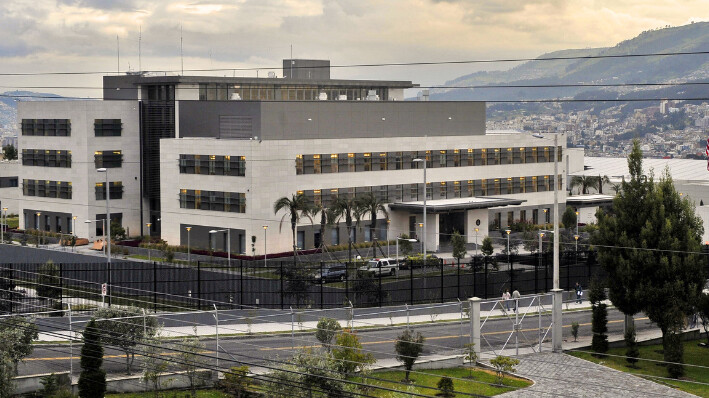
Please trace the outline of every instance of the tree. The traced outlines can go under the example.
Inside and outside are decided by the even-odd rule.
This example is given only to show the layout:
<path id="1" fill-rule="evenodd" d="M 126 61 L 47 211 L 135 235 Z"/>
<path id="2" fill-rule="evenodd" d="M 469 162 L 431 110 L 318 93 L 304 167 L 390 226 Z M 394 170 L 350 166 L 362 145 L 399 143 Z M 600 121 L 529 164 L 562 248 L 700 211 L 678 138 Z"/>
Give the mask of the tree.
<path id="1" fill-rule="evenodd" d="M 592 306 L 592 350 L 601 355 L 608 351 L 607 322 L 607 305 L 602 301 L 606 299 L 605 294 L 604 287 L 597 278 L 593 278 L 589 291 L 589 300 Z"/>
<path id="2" fill-rule="evenodd" d="M 364 353 L 359 338 L 355 332 L 349 329 L 344 329 L 337 335 L 335 344 L 331 351 L 332 358 L 336 361 L 337 369 L 346 377 L 358 371 L 365 371 L 369 365 L 373 364 L 376 360 L 372 353 Z"/>
<path id="3" fill-rule="evenodd" d="M 165 382 L 161 382 L 161 378 L 168 369 L 169 362 L 160 355 L 163 346 L 160 343 L 161 332 L 158 328 L 153 338 L 145 339 L 144 343 L 144 347 L 142 351 L 143 358 L 142 363 L 143 370 L 142 379 L 153 391 L 155 398 L 159 398 L 159 390 L 164 387 Z"/>
<path id="4" fill-rule="evenodd" d="M 33 350 L 32 342 L 38 338 L 38 329 L 34 319 L 21 316 L 12 316 L 14 317 L 5 318 L 0 321 L 0 338 L 4 344 L 0 347 L 8 357 L 12 364 L 13 373 L 16 374 L 19 362 L 31 354 Z"/>
<path id="5" fill-rule="evenodd" d="M 196 335 L 196 327 L 194 330 L 196 336 L 186 336 L 179 341 L 176 345 L 175 350 L 177 353 L 176 359 L 177 365 L 180 370 L 183 371 L 188 380 L 192 397 L 196 397 L 196 385 L 198 374 L 198 370 L 205 364 L 200 352 L 205 349 L 205 346 Z"/>
<path id="6" fill-rule="evenodd" d="M 626 346 L 626 350 L 625 357 L 626 355 L 626 360 L 629 364 L 628 366 L 632 368 L 636 368 L 636 364 L 638 361 L 639 353 L 638 344 L 636 340 L 636 335 L 635 328 L 634 326 L 625 331 L 624 336 Z"/>
<path id="7" fill-rule="evenodd" d="M 709 293 L 703 293 L 700 297 L 697 303 L 697 309 L 700 322 L 704 330 L 707 340 L 707 344 L 709 347 Z"/>
<path id="8" fill-rule="evenodd" d="M 249 372 L 249 367 L 245 365 L 243 366 L 231 367 L 229 371 L 224 373 L 224 379 L 220 383 L 220 387 L 229 394 L 237 398 L 247 397 L 249 394 L 249 389 L 251 386 L 251 379 L 248 374 Z"/>
<path id="9" fill-rule="evenodd" d="M 458 231 L 454 231 L 454 232 L 451 238 L 451 242 L 453 249 L 453 257 L 459 261 L 467 255 L 465 244 L 465 239 Z"/>
<path id="10" fill-rule="evenodd" d="M 597 185 L 595 181 L 595 177 L 582 175 L 580 176 L 572 176 L 570 183 L 570 188 L 572 189 L 577 187 L 581 187 L 580 191 L 583 195 L 588 194 L 588 187 L 594 187 Z"/>
<path id="11" fill-rule="evenodd" d="M 116 221 L 112 221 L 111 224 L 110 229 L 111 239 L 114 240 L 124 240 L 126 237 L 125 229 Z"/>
<path id="12" fill-rule="evenodd" d="M 333 220 L 335 221 L 344 218 L 347 229 L 348 237 L 348 263 L 352 264 L 352 250 L 353 236 L 355 232 L 353 229 L 354 222 L 359 223 L 362 212 L 362 207 L 361 202 L 352 197 L 338 196 L 332 207 Z"/>
<path id="13" fill-rule="evenodd" d="M 332 224 L 332 216 L 331 212 L 328 208 L 324 207 L 322 203 L 315 205 L 311 207 L 310 212 L 311 217 L 315 217 L 316 215 L 320 214 L 320 225 L 319 230 L 320 236 L 320 240 L 318 248 L 322 249 L 325 245 L 325 241 L 326 225 Z M 322 250 L 321 253 L 322 256 Z"/>
<path id="14" fill-rule="evenodd" d="M 129 376 L 131 373 L 131 367 L 135 357 L 137 347 L 147 339 L 154 336 L 158 328 L 157 320 L 153 317 L 145 317 L 142 311 L 133 307 L 121 308 L 113 306 L 99 309 L 95 312 L 94 317 L 100 330 L 102 331 L 101 339 L 103 344 L 117 348 L 123 351 L 126 357 L 126 371 Z"/>
<path id="15" fill-rule="evenodd" d="M 81 351 L 80 364 L 82 369 L 80 375 L 78 383 L 79 397 L 84 398 L 103 398 L 106 390 L 106 372 L 102 369 L 103 357 L 103 347 L 101 344 L 101 329 L 93 318 L 88 323 L 83 333 L 83 338 L 84 342 Z"/>
<path id="16" fill-rule="evenodd" d="M 279 370 L 274 371 L 269 375 L 268 380 L 263 386 L 268 397 L 276 397 L 309 398 L 315 396 L 338 397 L 350 396 L 356 387 L 346 382 L 344 375 L 338 371 L 336 360 L 328 356 L 314 355 L 308 350 L 301 350 L 288 360 L 286 365 L 278 364 Z"/>
<path id="17" fill-rule="evenodd" d="M 309 291 L 311 284 L 311 276 L 306 268 L 289 267 L 284 273 L 283 277 L 285 280 L 284 289 L 284 295 L 295 299 L 297 308 L 303 304 L 307 303 L 310 297 Z"/>
<path id="18" fill-rule="evenodd" d="M 515 366 L 519 364 L 519 360 L 512 358 L 499 355 L 495 358 L 490 360 L 490 364 L 496 369 L 496 375 L 498 384 L 503 384 L 504 377 L 505 373 L 515 372 L 516 370 Z"/>
<path id="19" fill-rule="evenodd" d="M 386 205 L 387 203 L 371 192 L 360 199 L 360 206 L 362 210 L 362 216 L 369 214 L 371 219 L 370 228 L 370 235 L 373 242 L 377 245 L 377 214 L 382 213 L 385 217 L 389 216 Z M 375 254 L 376 252 L 376 246 L 375 248 Z"/>
<path id="20" fill-rule="evenodd" d="M 413 250 L 413 246 L 409 239 L 411 239 L 408 234 L 402 234 L 399 238 L 398 243 L 400 252 L 405 256 L 410 254 Z"/>
<path id="21" fill-rule="evenodd" d="M 574 338 L 574 342 L 576 342 L 578 337 L 579 327 L 580 326 L 579 323 L 574 321 L 573 323 L 572 321 L 571 328 L 572 335 Z"/>
<path id="22" fill-rule="evenodd" d="M 12 362 L 4 349 L 6 344 L 5 342 L 0 342 L 0 398 L 9 398 L 13 396 L 13 392 L 15 387 L 14 380 L 15 375 L 13 363 Z"/>
<path id="23" fill-rule="evenodd" d="M 596 184 L 597 190 L 599 194 L 603 194 L 603 188 L 604 184 L 610 184 L 610 180 L 608 176 L 606 175 L 602 175 L 604 176 L 599 175 L 596 179 Z"/>
<path id="24" fill-rule="evenodd" d="M 413 331 L 407 328 L 397 338 L 395 345 L 396 356 L 397 360 L 405 366 L 405 382 L 408 383 L 410 381 L 409 376 L 415 362 L 423 350 L 424 336 L 419 332 L 414 333 Z"/>
<path id="25" fill-rule="evenodd" d="M 295 194 L 290 197 L 292 198 L 284 197 L 279 198 L 274 204 L 274 213 L 277 214 L 282 210 L 286 211 L 281 220 L 279 226 L 279 231 L 285 217 L 290 217 L 292 233 L 294 257 L 297 255 L 296 232 L 297 224 L 301 217 L 301 216 L 305 216 L 311 219 L 309 214 L 310 212 L 310 207 L 306 197 L 302 194 Z"/>
<path id="26" fill-rule="evenodd" d="M 574 228 L 574 234 L 575 232 L 575 228 L 577 224 L 577 217 L 575 213 L 575 211 L 571 206 L 567 206 L 562 216 L 562 223 L 566 229 Z"/>
<path id="27" fill-rule="evenodd" d="M 493 249 L 491 237 L 487 236 L 484 239 L 483 237 L 481 251 L 483 255 L 488 256 L 492 255 L 494 250 Z"/>
<path id="28" fill-rule="evenodd" d="M 469 378 L 473 378 L 473 369 L 476 365 L 478 360 L 478 356 L 475 350 L 475 343 L 466 343 L 465 346 L 464 356 L 464 360 L 468 361 L 470 365 L 470 373 Z"/>
<path id="29" fill-rule="evenodd" d="M 61 286 L 59 268 L 54 264 L 52 260 L 49 260 L 38 269 L 38 277 L 36 289 L 36 293 L 39 298 L 43 300 L 48 299 L 52 301 L 60 298 L 62 293 Z"/>
<path id="30" fill-rule="evenodd" d="M 354 300 L 356 304 L 364 305 L 381 302 L 385 301 L 388 297 L 388 292 L 382 288 L 373 275 L 369 273 L 360 273 L 359 277 L 355 279 L 351 286 L 351 290 L 354 296 Z"/>
<path id="31" fill-rule="evenodd" d="M 5 160 L 14 160 L 18 159 L 18 154 L 17 150 L 14 145 L 7 145 L 2 148 L 3 152 L 3 156 Z"/>
<path id="32" fill-rule="evenodd" d="M 332 340 L 338 331 L 342 329 L 338 321 L 332 318 L 323 317 L 319 319 L 316 328 L 315 337 L 321 343 L 324 348 L 329 351 Z"/>
<path id="33" fill-rule="evenodd" d="M 443 397 L 455 397 L 454 389 L 454 385 L 452 379 L 448 377 L 444 376 L 437 382 L 437 388 L 441 391 L 437 395 Z"/>

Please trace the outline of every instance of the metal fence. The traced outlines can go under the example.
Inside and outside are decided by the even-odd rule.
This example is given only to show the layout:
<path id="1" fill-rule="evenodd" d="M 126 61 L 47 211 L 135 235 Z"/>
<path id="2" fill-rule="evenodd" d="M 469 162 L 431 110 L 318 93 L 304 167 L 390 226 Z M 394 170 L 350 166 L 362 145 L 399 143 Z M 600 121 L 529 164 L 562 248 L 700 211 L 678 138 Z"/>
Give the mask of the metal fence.
<path id="1" fill-rule="evenodd" d="M 230 266 L 198 263 L 189 266 L 152 262 L 114 262 L 109 267 L 107 263 L 59 263 L 51 265 L 32 263 L 0 264 L 0 309 L 4 312 L 36 312 L 62 308 L 69 302 L 75 309 L 95 307 L 105 301 L 120 305 L 134 305 L 159 311 L 212 308 L 215 303 L 220 308 L 334 308 L 350 305 L 362 307 L 448 302 L 475 296 L 483 298 L 498 298 L 505 289 L 518 290 L 522 295 L 550 291 L 552 284 L 552 253 L 543 254 L 481 257 L 452 262 L 437 261 L 425 267 L 403 267 L 392 275 L 373 275 L 356 270 L 362 263 L 344 263 L 335 265 L 347 269 L 347 276 L 319 284 L 318 276 L 325 274 L 332 263 L 301 263 L 290 261 L 270 261 L 266 264 L 234 259 Z M 560 281 L 562 289 L 571 290 L 577 281 L 586 288 L 593 274 L 603 272 L 596 263 L 594 252 L 567 252 L 560 257 Z M 102 293 L 102 284 L 107 284 L 105 297 Z"/>

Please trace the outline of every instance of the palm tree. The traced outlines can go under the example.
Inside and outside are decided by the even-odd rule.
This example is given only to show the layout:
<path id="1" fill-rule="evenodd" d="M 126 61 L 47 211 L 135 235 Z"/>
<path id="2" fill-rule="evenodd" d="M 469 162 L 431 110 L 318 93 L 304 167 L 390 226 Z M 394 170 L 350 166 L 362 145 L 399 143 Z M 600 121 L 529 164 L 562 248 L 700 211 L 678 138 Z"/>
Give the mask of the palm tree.
<path id="1" fill-rule="evenodd" d="M 387 202 L 382 200 L 374 194 L 371 193 L 361 198 L 360 202 L 363 212 L 362 216 L 369 214 L 371 218 L 370 231 L 371 238 L 375 246 L 375 255 L 376 257 L 377 238 L 376 234 L 377 222 L 377 214 L 382 213 L 386 217 L 388 217 L 388 212 L 386 206 Z"/>
<path id="2" fill-rule="evenodd" d="M 610 182 L 610 178 L 606 175 L 602 175 L 604 176 L 599 175 L 596 179 L 597 186 L 599 194 L 603 194 L 603 185 L 605 184 L 609 184 Z"/>
<path id="3" fill-rule="evenodd" d="M 325 246 L 325 233 L 326 225 L 331 224 L 333 216 L 331 210 L 326 207 L 322 203 L 316 204 L 311 207 L 309 213 L 313 218 L 320 213 L 320 243 L 318 247 L 321 249 Z M 321 253 L 322 256 L 322 249 Z"/>
<path id="4" fill-rule="evenodd" d="M 279 232 L 284 220 L 288 216 L 290 216 L 291 226 L 293 238 L 293 243 L 294 259 L 297 254 L 296 237 L 296 230 L 297 224 L 301 217 L 301 216 L 305 216 L 312 220 L 310 216 L 310 206 L 306 197 L 302 194 L 293 194 L 291 198 L 285 197 L 279 198 L 274 204 L 274 213 L 278 214 L 281 210 L 286 209 L 286 214 L 283 215 L 279 225 Z"/>
<path id="5" fill-rule="evenodd" d="M 581 194 L 588 194 L 588 188 L 598 185 L 595 182 L 596 177 L 590 176 L 580 175 L 582 176 L 573 176 L 571 179 L 570 186 L 572 189 L 576 187 L 581 187 Z"/>
<path id="6" fill-rule="evenodd" d="M 331 209 L 333 217 L 333 221 L 344 218 L 347 229 L 348 237 L 348 254 L 349 262 L 352 263 L 352 249 L 353 221 L 356 221 L 358 226 L 362 213 L 361 202 L 352 197 L 339 196 L 333 204 Z"/>

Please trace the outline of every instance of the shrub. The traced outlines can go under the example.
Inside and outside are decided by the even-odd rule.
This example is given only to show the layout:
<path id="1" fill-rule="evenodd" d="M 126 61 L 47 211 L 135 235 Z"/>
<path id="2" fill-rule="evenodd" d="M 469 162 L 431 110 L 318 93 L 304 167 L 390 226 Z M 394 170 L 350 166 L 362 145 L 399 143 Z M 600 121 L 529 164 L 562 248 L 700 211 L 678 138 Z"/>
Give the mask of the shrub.
<path id="1" fill-rule="evenodd" d="M 574 321 L 573 323 L 572 321 L 571 328 L 572 335 L 574 338 L 574 342 L 578 341 L 577 340 L 579 328 L 579 323 Z"/>
<path id="2" fill-rule="evenodd" d="M 452 379 L 448 377 L 442 377 L 437 384 L 437 388 L 441 391 L 436 395 L 444 397 L 455 397 L 454 390 L 454 385 Z"/>
<path id="3" fill-rule="evenodd" d="M 316 328 L 315 336 L 317 340 L 321 342 L 322 346 L 326 348 L 329 352 L 331 342 L 335 335 L 341 328 L 341 327 L 338 321 L 334 319 L 326 317 L 321 317 L 318 322 Z"/>
<path id="4" fill-rule="evenodd" d="M 425 339 L 420 332 L 413 333 L 410 329 L 406 329 L 401 335 L 399 335 L 395 344 L 395 350 L 397 354 L 397 360 L 403 363 L 405 367 L 405 381 L 409 383 L 409 378 L 410 372 L 416 360 L 423 350 L 423 344 Z"/>
<path id="5" fill-rule="evenodd" d="M 515 366 L 519 364 L 519 360 L 499 355 L 495 359 L 490 360 L 490 364 L 496 369 L 496 373 L 497 379 L 498 384 L 503 384 L 504 377 L 505 373 L 515 372 L 516 370 Z"/>
<path id="6" fill-rule="evenodd" d="M 684 366 L 682 365 L 683 359 L 683 348 L 681 340 L 681 335 L 678 333 L 669 331 L 664 338 L 666 344 L 664 345 L 665 355 L 665 360 L 668 360 L 667 369 L 670 377 L 677 379 L 684 375 Z"/>
<path id="7" fill-rule="evenodd" d="M 249 388 L 251 384 L 251 380 L 248 375 L 249 371 L 249 367 L 244 365 L 245 366 L 231 367 L 229 372 L 224 372 L 224 379 L 219 384 L 221 389 L 235 397 L 240 398 L 245 397 L 249 395 Z"/>

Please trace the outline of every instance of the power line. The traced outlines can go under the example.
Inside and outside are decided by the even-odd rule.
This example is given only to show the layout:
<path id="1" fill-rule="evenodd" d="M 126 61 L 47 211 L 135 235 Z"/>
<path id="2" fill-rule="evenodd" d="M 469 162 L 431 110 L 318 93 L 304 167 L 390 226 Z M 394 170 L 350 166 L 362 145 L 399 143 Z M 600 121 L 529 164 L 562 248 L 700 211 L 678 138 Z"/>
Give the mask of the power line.
<path id="1" fill-rule="evenodd" d="M 619 54 L 566 56 L 527 58 L 507 58 L 464 60 L 436 61 L 404 62 L 347 64 L 305 66 L 293 65 L 291 69 L 334 69 L 357 68 L 384 67 L 417 66 L 448 65 L 475 64 L 522 62 L 539 61 L 543 62 L 551 61 L 605 59 L 639 58 L 650 57 L 677 56 L 692 55 L 708 55 L 709 51 L 676 51 L 672 52 L 642 53 L 638 54 Z M 78 75 L 93 75 L 97 74 L 110 75 L 115 75 L 115 71 L 84 71 L 78 72 L 53 71 L 49 72 L 0 72 L 0 76 L 40 76 L 55 75 L 59 76 Z M 214 68 L 186 69 L 183 72 L 193 72 L 256 71 L 274 69 L 282 69 L 283 65 L 272 67 L 248 67 Z M 168 73 L 181 74 L 183 70 L 147 70 L 142 73 Z"/>

